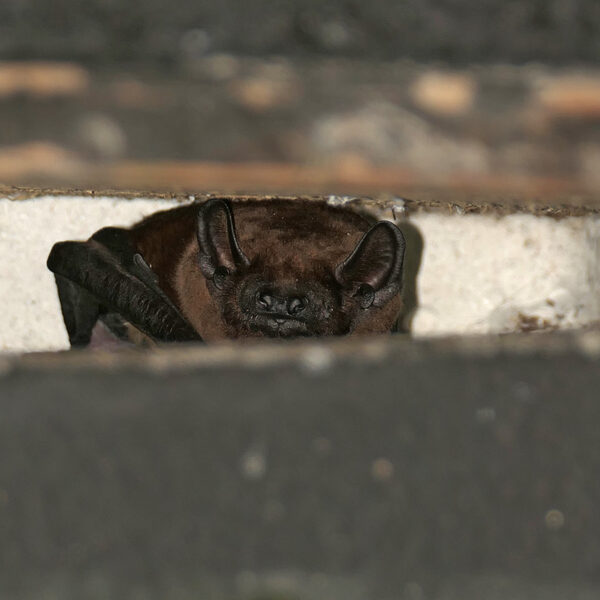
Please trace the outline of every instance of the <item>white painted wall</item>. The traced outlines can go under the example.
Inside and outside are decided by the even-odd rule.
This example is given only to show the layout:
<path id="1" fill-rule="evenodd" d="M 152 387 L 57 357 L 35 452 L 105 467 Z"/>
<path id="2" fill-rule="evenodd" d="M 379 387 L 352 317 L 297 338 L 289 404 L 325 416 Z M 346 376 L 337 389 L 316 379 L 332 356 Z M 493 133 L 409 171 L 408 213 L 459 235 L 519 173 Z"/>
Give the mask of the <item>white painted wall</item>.
<path id="1" fill-rule="evenodd" d="M 522 214 L 515 214 L 503 217 L 476 215 L 446 215 L 422 212 L 410 219 L 423 235 L 424 247 L 421 267 L 417 285 L 420 307 L 413 321 L 413 330 L 416 336 L 492 333 L 515 331 L 523 318 L 538 319 L 540 326 L 545 321 L 547 326 L 561 328 L 577 327 L 600 319 L 600 219 L 594 216 L 565 218 L 561 220 Z"/>
<path id="2" fill-rule="evenodd" d="M 411 221 L 423 234 L 424 247 L 418 286 L 420 307 L 413 321 L 413 331 L 416 336 L 489 333 L 515 331 L 521 318 L 538 318 L 554 328 L 578 327 L 600 319 L 600 218 L 591 216 L 559 220 L 518 214 L 502 217 L 475 215 L 451 215 L 423 212 L 412 216 Z M 56 350 L 68 347 L 52 274 L 46 269 L 45 262 L 52 245 L 58 240 L 85 239 L 105 225 L 127 226 L 155 211 L 173 206 L 177 202 L 165 200 L 61 197 L 44 197 L 24 201 L 0 200 L 0 293 L 2 300 L 0 315 L 0 351 Z"/>

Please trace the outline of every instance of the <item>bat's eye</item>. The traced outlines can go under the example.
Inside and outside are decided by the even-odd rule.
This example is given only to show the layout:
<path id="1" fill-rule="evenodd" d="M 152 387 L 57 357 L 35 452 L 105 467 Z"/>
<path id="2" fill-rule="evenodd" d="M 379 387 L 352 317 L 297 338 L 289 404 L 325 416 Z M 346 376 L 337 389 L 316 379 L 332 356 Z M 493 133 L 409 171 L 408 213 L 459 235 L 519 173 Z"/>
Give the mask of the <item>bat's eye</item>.
<path id="1" fill-rule="evenodd" d="M 226 267 L 220 266 L 215 269 L 213 276 L 213 283 L 218 289 L 222 289 L 224 285 L 226 280 L 230 273 Z"/>
<path id="2" fill-rule="evenodd" d="M 355 295 L 358 299 L 362 308 L 364 309 L 369 308 L 373 304 L 374 300 L 375 293 L 373 287 L 367 284 L 361 284 L 358 289 Z"/>

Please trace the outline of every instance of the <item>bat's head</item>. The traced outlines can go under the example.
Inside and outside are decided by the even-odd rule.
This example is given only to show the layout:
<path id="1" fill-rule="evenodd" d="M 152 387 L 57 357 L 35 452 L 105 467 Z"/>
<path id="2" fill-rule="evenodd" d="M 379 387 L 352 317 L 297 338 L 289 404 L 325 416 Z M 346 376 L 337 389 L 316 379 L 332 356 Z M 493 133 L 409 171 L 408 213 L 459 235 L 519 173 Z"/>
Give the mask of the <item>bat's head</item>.
<path id="1" fill-rule="evenodd" d="M 379 222 L 365 233 L 350 254 L 332 263 L 322 257 L 298 256 L 298 252 L 290 251 L 293 240 L 286 247 L 268 248 L 249 258 L 243 251 L 237 236 L 232 212 L 227 202 L 219 198 L 209 201 L 200 207 L 198 221 L 199 265 L 210 293 L 220 310 L 223 321 L 231 337 L 283 337 L 343 335 L 356 330 L 358 324 L 367 322 L 372 315 L 383 314 L 386 306 L 399 294 L 401 287 L 404 240 L 401 231 L 390 222 Z M 393 323 L 387 323 L 388 331 Z"/>

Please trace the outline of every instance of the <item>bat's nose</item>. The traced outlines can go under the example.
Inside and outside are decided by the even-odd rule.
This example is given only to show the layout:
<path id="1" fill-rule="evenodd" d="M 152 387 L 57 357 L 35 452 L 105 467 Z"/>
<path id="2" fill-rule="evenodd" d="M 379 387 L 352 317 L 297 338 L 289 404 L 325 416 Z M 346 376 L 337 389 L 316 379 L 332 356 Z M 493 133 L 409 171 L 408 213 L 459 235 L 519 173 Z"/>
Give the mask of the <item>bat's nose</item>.
<path id="1" fill-rule="evenodd" d="M 307 306 L 307 301 L 304 297 L 297 295 L 291 295 L 283 293 L 279 293 L 271 288 L 263 288 L 256 293 L 256 306 L 259 311 L 280 315 L 294 317 L 300 316 L 305 310 Z"/>

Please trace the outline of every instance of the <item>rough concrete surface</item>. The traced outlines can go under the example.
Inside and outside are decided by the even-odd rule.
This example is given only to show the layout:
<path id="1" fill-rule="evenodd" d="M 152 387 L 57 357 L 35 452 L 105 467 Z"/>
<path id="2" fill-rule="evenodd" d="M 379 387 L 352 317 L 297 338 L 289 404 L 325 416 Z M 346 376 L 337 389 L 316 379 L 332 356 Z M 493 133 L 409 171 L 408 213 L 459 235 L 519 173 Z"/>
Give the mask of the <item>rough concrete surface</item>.
<path id="1" fill-rule="evenodd" d="M 600 219 L 594 216 L 580 218 L 571 217 L 560 220 L 529 215 L 508 215 L 500 218 L 490 215 L 445 216 L 421 212 L 410 220 L 422 235 L 424 242 L 423 256 L 417 280 L 418 309 L 411 326 L 416 336 L 491 333 L 550 328 L 575 328 L 600 319 Z"/>

